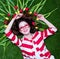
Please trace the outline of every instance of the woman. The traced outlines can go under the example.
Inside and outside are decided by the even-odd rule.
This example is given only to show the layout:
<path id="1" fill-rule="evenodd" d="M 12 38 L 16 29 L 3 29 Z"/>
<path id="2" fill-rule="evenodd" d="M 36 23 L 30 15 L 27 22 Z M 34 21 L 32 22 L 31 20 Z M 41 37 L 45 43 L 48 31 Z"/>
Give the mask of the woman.
<path id="1" fill-rule="evenodd" d="M 23 16 L 23 14 L 19 14 L 17 15 L 12 19 L 8 25 L 8 26 L 5 31 L 6 36 L 15 44 L 21 49 L 24 59 L 55 59 L 53 55 L 51 55 L 51 54 L 48 49 L 47 49 L 45 44 L 44 43 L 44 39 L 46 39 L 49 35 L 53 35 L 57 30 L 57 28 L 55 26 L 45 19 L 43 15 L 39 14 L 37 16 L 38 19 L 44 22 L 48 25 L 49 28 L 44 30 L 45 31 L 36 31 L 33 25 L 32 26 L 33 19 L 29 17 L 25 16 L 27 15 Z M 16 35 L 23 35 L 23 37 L 21 39 L 16 37 L 18 36 Z M 15 26 L 14 28 L 13 24 L 14 22 Z"/>

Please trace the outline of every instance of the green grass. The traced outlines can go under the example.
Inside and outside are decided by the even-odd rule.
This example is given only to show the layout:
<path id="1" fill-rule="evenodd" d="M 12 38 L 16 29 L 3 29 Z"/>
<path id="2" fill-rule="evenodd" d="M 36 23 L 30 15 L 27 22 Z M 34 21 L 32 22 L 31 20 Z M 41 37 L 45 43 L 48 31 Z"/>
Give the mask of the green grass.
<path id="1" fill-rule="evenodd" d="M 40 13 L 44 13 L 42 14 L 49 12 L 54 9 L 57 8 L 59 8 L 54 12 L 47 18 L 50 22 L 56 26 L 58 30 L 55 35 L 48 37 L 45 41 L 47 47 L 50 51 L 55 57 L 56 59 L 60 59 L 60 0 L 47 0 L 47 1 L 45 5 L 41 11 Z M 21 52 L 21 50 L 13 44 L 11 42 L 6 48 L 4 53 L 4 49 L 3 46 L 0 45 L 0 59 L 23 59 Z M 37 3 L 39 0 L 36 0 Z M 1 0 L 4 1 L 6 0 Z M 0 36 L 1 38 L 1 33 Z M 1 23 L 0 25 L 1 27 Z"/>

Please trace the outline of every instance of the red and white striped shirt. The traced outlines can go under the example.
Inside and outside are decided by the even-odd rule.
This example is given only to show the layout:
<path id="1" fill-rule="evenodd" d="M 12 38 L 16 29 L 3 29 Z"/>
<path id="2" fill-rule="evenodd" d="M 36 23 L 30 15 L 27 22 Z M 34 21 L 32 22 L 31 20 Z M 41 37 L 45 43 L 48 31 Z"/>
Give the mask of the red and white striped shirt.
<path id="1" fill-rule="evenodd" d="M 49 35 L 53 35 L 56 31 L 57 30 L 53 28 L 49 28 L 43 31 L 38 31 L 33 34 L 35 35 L 33 35 L 31 40 L 29 40 L 29 39 L 25 37 L 22 39 L 17 38 L 17 36 L 12 33 L 12 31 L 7 32 L 9 33 L 5 33 L 8 38 L 12 41 L 12 43 L 16 44 L 21 50 L 23 55 L 24 59 L 41 59 L 39 58 L 44 59 L 50 59 L 51 54 L 48 49 L 47 49 L 45 44 L 44 43 L 44 39 L 46 39 Z"/>

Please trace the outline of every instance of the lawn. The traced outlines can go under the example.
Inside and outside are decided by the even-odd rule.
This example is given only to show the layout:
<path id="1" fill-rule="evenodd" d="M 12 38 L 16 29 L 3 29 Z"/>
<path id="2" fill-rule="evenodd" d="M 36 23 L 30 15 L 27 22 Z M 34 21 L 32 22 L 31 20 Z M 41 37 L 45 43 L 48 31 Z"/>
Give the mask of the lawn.
<path id="1" fill-rule="evenodd" d="M 49 12 L 52 11 L 53 9 L 57 8 L 57 10 L 55 11 L 47 19 L 49 21 L 57 27 L 58 31 L 55 33 L 56 34 L 49 37 L 45 40 L 45 42 L 48 49 L 50 50 L 51 54 L 53 54 L 55 56 L 56 59 L 60 59 L 60 0 L 47 0 L 43 8 L 42 8 L 42 10 L 38 13 L 44 14 Z M 0 59 L 23 59 L 22 54 L 21 54 L 21 50 L 16 46 L 12 43 L 5 37 L 1 40 L 1 38 L 4 33 L 2 34 L 2 33 L 0 33 Z M 6 39 L 6 40 L 8 40 L 8 44 L 7 41 L 5 43 L 3 42 L 3 44 L 1 44 L 2 40 Z M 0 21 L 0 26 L 3 25 L 3 22 Z M 40 0 L 36 0 L 36 3 L 38 3 Z M 16 1 L 12 0 L 11 1 L 14 1 L 14 3 L 16 3 Z M 2 0 L 4 3 L 6 0 Z M 0 30 L 4 28 L 0 28 Z M 1 4 L 0 4 L 0 7 L 1 7 Z M 2 18 L 0 17 L 0 19 Z M 1 13 L 1 11 L 0 12 Z M 8 1 L 8 0 L 7 0 Z M 34 4 L 33 4 L 34 5 Z M 4 8 L 3 8 L 4 9 Z M 1 32 L 1 31 L 0 31 Z"/>

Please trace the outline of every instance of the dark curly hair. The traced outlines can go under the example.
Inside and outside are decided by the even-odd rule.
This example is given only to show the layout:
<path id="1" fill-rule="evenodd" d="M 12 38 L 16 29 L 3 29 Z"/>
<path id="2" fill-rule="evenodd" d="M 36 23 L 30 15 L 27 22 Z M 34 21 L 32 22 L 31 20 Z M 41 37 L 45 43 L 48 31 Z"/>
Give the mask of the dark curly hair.
<path id="1" fill-rule="evenodd" d="M 33 33 L 38 30 L 35 29 L 35 26 L 31 23 L 36 21 L 33 20 L 33 16 L 29 15 L 30 14 L 26 14 L 24 15 L 20 18 L 15 20 L 13 24 L 11 29 L 14 34 L 19 35 L 23 35 L 23 34 L 19 32 L 19 26 L 18 26 L 21 21 L 23 21 L 27 22 L 30 26 L 31 30 L 30 28 L 30 33 Z"/>

